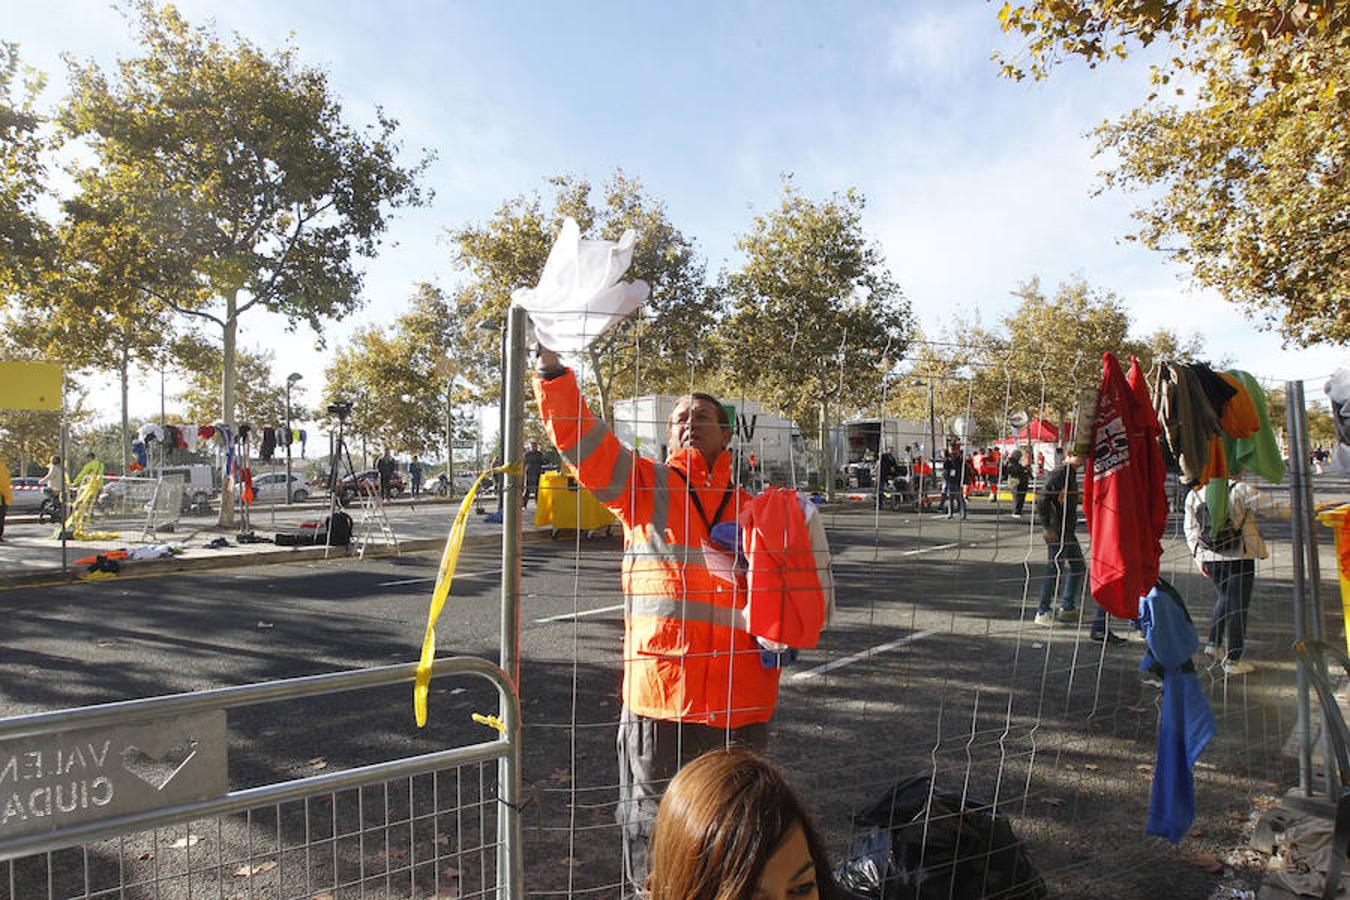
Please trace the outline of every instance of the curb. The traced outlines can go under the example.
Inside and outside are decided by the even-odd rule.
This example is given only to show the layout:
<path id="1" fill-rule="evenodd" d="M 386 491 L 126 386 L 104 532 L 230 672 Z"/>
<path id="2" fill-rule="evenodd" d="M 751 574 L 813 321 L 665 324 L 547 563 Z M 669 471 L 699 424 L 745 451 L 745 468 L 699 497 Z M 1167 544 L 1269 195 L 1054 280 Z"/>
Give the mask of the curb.
<path id="1" fill-rule="evenodd" d="M 121 561 L 117 579 L 151 577 L 189 572 L 315 561 L 325 561 L 325 551 L 328 550 L 327 561 L 360 558 L 353 548 L 327 548 L 320 546 L 298 548 L 291 550 L 232 554 L 228 555 L 134 561 Z M 69 576 L 59 568 L 48 568 L 32 572 L 0 577 L 0 591 L 31 587 L 56 586 L 85 582 L 72 570 Z M 445 546 L 445 538 L 407 539 L 398 543 L 397 548 L 385 546 L 375 547 L 365 553 L 365 558 L 376 558 L 438 550 Z M 501 534 L 465 536 L 463 548 L 500 545 Z M 530 543 L 549 539 L 549 530 L 529 530 L 523 534 L 523 542 Z"/>

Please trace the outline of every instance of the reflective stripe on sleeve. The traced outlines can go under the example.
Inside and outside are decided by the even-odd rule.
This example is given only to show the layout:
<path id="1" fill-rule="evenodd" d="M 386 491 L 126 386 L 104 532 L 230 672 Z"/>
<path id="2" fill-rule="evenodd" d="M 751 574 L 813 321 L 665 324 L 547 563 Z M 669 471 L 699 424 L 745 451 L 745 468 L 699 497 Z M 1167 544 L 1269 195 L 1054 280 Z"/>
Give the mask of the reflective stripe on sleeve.
<path id="1" fill-rule="evenodd" d="M 620 452 L 615 464 L 609 482 L 602 487 L 590 491 L 600 503 L 610 503 L 620 498 L 627 489 L 632 469 L 633 455 L 632 451 L 625 449 Z"/>
<path id="2" fill-rule="evenodd" d="M 592 454 L 597 450 L 604 439 L 610 433 L 607 427 L 600 419 L 592 419 L 593 424 L 591 428 L 579 438 L 575 446 L 570 448 L 559 448 L 568 461 L 576 465 L 580 465 Z"/>

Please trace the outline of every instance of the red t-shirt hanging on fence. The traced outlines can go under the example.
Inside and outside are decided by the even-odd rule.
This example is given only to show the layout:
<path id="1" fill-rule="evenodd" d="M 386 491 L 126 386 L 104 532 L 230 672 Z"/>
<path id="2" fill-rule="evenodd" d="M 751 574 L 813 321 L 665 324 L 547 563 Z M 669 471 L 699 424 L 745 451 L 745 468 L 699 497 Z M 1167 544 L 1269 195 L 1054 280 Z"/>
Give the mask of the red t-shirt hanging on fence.
<path id="1" fill-rule="evenodd" d="M 1148 427 L 1136 408 L 1137 400 L 1113 354 L 1105 353 L 1090 444 L 1092 459 L 1084 466 L 1083 501 L 1091 542 L 1089 570 L 1092 598 L 1111 615 L 1127 619 L 1138 618 L 1138 598 L 1151 587 L 1157 576 L 1157 558 L 1154 552 L 1151 503 L 1148 489 L 1150 452 Z"/>
<path id="2" fill-rule="evenodd" d="M 1134 416 L 1143 433 L 1144 443 L 1140 458 L 1144 462 L 1142 483 L 1148 499 L 1150 544 L 1145 566 L 1140 578 L 1146 583 L 1141 587 L 1141 595 L 1145 595 L 1153 588 L 1158 578 L 1162 553 L 1162 537 L 1166 532 L 1168 521 L 1168 505 L 1165 482 L 1166 473 L 1160 442 L 1162 428 L 1152 404 L 1148 385 L 1137 357 L 1133 356 L 1126 380 L 1132 394 Z"/>

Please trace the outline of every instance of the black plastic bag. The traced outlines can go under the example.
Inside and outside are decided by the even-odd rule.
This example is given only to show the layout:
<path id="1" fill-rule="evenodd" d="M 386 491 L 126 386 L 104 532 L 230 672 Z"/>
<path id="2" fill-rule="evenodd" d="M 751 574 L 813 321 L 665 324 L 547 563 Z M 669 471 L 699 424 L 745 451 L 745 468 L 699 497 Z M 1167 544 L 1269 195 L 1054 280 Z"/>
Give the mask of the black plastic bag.
<path id="1" fill-rule="evenodd" d="M 1007 817 L 968 797 L 964 806 L 960 794 L 932 787 L 929 776 L 919 775 L 896 784 L 869 807 L 853 817 L 854 826 L 865 833 L 835 873 L 840 885 L 857 896 L 877 900 L 977 900 L 988 896 L 1010 900 L 1040 900 L 1048 896 L 1044 881 L 1034 868 Z"/>

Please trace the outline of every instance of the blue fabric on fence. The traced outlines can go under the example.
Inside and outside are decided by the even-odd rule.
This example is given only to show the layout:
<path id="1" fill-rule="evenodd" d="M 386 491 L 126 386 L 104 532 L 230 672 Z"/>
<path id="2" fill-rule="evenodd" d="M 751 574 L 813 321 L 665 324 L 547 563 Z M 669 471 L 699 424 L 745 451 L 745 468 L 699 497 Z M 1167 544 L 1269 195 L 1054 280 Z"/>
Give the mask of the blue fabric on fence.
<path id="1" fill-rule="evenodd" d="M 1146 833 L 1163 837 L 1178 844 L 1195 819 L 1193 765 L 1217 731 L 1216 721 L 1189 659 L 1199 646 L 1198 636 L 1180 595 L 1166 580 L 1160 579 L 1152 591 L 1140 601 L 1140 620 L 1149 648 L 1140 664 L 1141 671 L 1163 671 L 1163 694 L 1150 805 Z"/>

